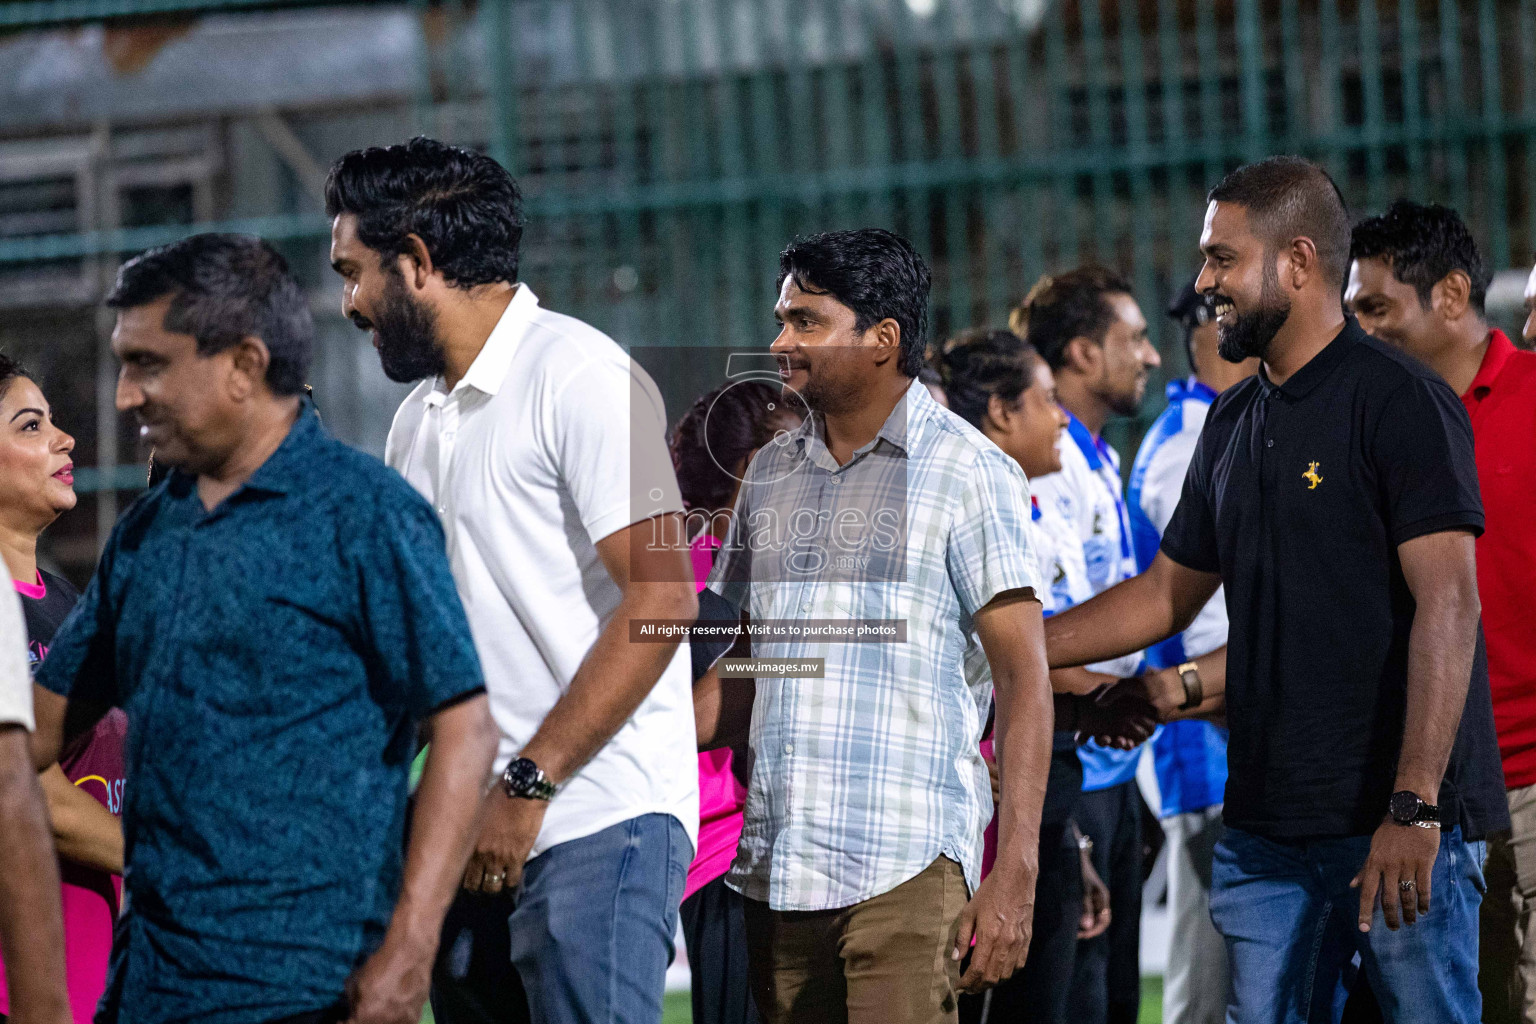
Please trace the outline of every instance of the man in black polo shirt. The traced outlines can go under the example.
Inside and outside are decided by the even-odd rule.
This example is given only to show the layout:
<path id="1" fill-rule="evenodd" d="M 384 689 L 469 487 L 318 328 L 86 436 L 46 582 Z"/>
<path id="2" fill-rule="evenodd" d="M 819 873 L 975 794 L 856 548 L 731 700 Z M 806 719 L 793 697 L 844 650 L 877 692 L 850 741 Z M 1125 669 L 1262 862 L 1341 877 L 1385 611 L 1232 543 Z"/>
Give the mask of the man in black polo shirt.
<path id="1" fill-rule="evenodd" d="M 1200 248 L 1206 260 L 1196 288 L 1214 299 L 1224 358 L 1262 357 L 1261 373 L 1221 395 L 1212 408 L 1159 554 L 1146 572 L 1047 622 L 1051 666 L 1077 665 L 1149 646 L 1186 626 L 1219 585 L 1225 582 L 1230 624 L 1225 697 L 1230 736 L 1225 836 L 1216 850 L 1210 911 L 1232 959 L 1234 1022 L 1337 1020 L 1346 966 L 1357 951 L 1388 1022 L 1478 1022 L 1477 949 L 1483 835 L 1507 824 L 1478 615 L 1473 540 L 1483 527 L 1469 421 L 1457 397 L 1427 368 L 1367 335 L 1341 309 L 1351 230 L 1342 199 L 1323 170 L 1296 158 L 1274 158 L 1234 171 L 1211 194 Z M 1192 670 L 1184 680 L 1194 702 L 1201 684 Z"/>

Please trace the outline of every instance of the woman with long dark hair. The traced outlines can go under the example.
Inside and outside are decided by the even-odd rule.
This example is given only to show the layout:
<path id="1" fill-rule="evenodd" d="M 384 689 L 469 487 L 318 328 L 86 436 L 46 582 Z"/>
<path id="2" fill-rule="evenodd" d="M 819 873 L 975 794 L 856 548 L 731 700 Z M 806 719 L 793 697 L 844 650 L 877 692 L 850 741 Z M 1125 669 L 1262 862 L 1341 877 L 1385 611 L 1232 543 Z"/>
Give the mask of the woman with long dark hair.
<path id="1" fill-rule="evenodd" d="M 742 897 L 724 884 L 724 876 L 733 860 L 742 829 L 746 790 L 737 776 L 737 753 L 727 747 L 699 754 L 701 820 L 696 858 L 689 869 L 681 915 L 693 981 L 692 1000 L 694 1024 L 754 1024 L 760 1019 L 749 993 Z M 702 590 L 716 551 L 726 534 L 738 490 L 748 464 L 756 451 L 800 425 L 805 411 L 793 397 L 786 397 L 778 386 L 758 379 L 728 383 L 696 400 L 674 429 L 670 445 L 686 512 L 697 585 Z M 696 677 L 707 666 L 696 665 Z"/>
<path id="2" fill-rule="evenodd" d="M 40 776 L 60 860 L 68 990 L 72 1012 L 77 1021 L 91 1021 L 104 987 L 113 926 L 117 915 L 123 859 L 123 837 L 119 822 L 124 788 L 123 748 L 127 718 L 115 709 L 68 747 L 58 763 Z M 11 359 L 0 354 L 0 551 L 23 606 L 33 668 L 45 658 L 54 634 L 80 595 L 67 581 L 37 565 L 37 542 L 43 531 L 78 501 L 73 488 L 73 438 L 53 422 L 51 410 L 38 385 Z M 0 1016 L 9 1011 L 8 994 L 0 971 Z"/>

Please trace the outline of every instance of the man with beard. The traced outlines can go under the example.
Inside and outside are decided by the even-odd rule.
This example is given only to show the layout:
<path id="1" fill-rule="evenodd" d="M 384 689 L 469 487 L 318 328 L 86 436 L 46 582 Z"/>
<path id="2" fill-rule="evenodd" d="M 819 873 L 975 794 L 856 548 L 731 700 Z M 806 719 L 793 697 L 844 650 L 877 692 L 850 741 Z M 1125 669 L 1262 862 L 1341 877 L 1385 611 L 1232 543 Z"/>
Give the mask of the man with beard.
<path id="1" fill-rule="evenodd" d="M 1136 565 L 1117 452 L 1101 437 L 1104 425 L 1112 415 L 1135 416 L 1144 398 L 1149 372 L 1161 362 L 1147 335 L 1147 323 L 1124 277 L 1107 268 L 1088 266 L 1041 279 L 1011 316 L 1011 328 L 1039 351 L 1055 374 L 1059 400 L 1070 420 L 1061 449 L 1061 471 L 1031 481 L 1034 499 L 1074 526 L 1083 545 L 1090 587 L 1095 594 L 1135 574 Z M 1141 749 L 1111 749 L 1090 741 L 1077 751 L 1083 764 L 1083 795 L 1073 815 L 1091 848 L 1092 863 L 1111 891 L 1110 927 L 1102 934 L 1081 942 L 1075 958 L 1069 1014 L 1082 1024 L 1135 1024 L 1140 997 L 1139 930 L 1141 911 L 1141 800 L 1134 777 Z M 1116 678 L 1134 674 L 1140 659 L 1134 654 L 1090 668 Z"/>
<path id="2" fill-rule="evenodd" d="M 404 144 L 352 152 L 335 163 L 326 186 L 334 266 L 344 279 L 343 311 L 373 336 L 385 372 L 395 381 L 422 381 L 400 406 L 386 445 L 387 461 L 436 506 L 481 657 L 501 738 L 497 764 L 501 777 L 445 933 L 434 977 L 433 1006 L 439 1024 L 527 1020 L 561 1022 L 659 1019 L 681 897 L 699 820 L 690 656 L 677 641 L 631 642 L 645 620 L 692 623 L 697 607 L 679 494 L 665 440 L 666 418 L 657 388 L 614 341 L 584 323 L 544 308 L 517 276 L 522 217 L 519 189 L 505 168 L 483 155 L 419 137 Z"/>
<path id="3" fill-rule="evenodd" d="M 1491 688 L 1513 832 L 1491 837 L 1486 868 L 1489 895 L 1482 907 L 1482 986 L 1487 1024 L 1536 1020 L 1536 633 L 1531 624 L 1530 595 L 1536 588 L 1536 385 L 1536 355 L 1517 351 L 1508 337 L 1487 325 L 1483 307 L 1489 275 L 1469 230 L 1454 210 L 1399 200 L 1383 215 L 1365 220 L 1354 228 L 1347 302 L 1369 332 L 1417 357 L 1441 376 L 1467 407 L 1473 431 L 1487 529 L 1477 542 L 1477 572 Z"/>
<path id="4" fill-rule="evenodd" d="M 36 764 L 51 765 L 67 741 L 112 705 L 127 711 L 124 899 L 98 1020 L 214 1024 L 414 1023 L 424 1006 L 440 926 L 473 843 L 479 800 L 489 781 L 495 739 L 468 624 L 453 586 L 439 526 L 429 507 L 383 465 L 327 436 L 302 390 L 314 332 L 305 296 L 275 249 L 248 235 L 199 235 L 142 254 L 124 265 L 106 302 L 119 313 L 111 344 L 121 363 L 116 407 L 134 412 L 170 475 L 123 513 L 88 588 L 57 633 L 37 673 Z M 402 864 L 408 777 L 418 722 L 432 730 L 433 744 L 418 791 L 412 836 Z"/>
<path id="5" fill-rule="evenodd" d="M 1069 665 L 1146 647 L 1184 629 L 1223 583 L 1230 617 L 1224 702 L 1230 731 L 1224 835 L 1215 852 L 1210 913 L 1227 944 L 1233 977 L 1229 1021 L 1337 1020 L 1344 971 L 1357 952 L 1387 1021 L 1478 1022 L 1477 931 L 1483 836 L 1508 824 L 1478 623 L 1474 539 L 1483 527 L 1470 424 L 1458 398 L 1433 371 L 1364 333 L 1340 308 L 1351 238 L 1344 203 L 1325 171 L 1299 158 L 1279 157 L 1237 169 L 1212 190 L 1200 244 L 1205 260 L 1196 288 L 1214 300 L 1223 358 L 1260 357 L 1260 372 L 1215 400 L 1158 554 L 1146 572 L 1047 623 L 1052 664 Z"/>
<path id="6" fill-rule="evenodd" d="M 756 1005 L 770 1023 L 954 1024 L 959 991 L 980 991 L 1013 974 L 1028 951 L 1043 799 L 1051 744 L 1052 696 L 1041 643 L 1040 573 L 1032 549 L 1027 481 L 1017 463 L 966 421 L 938 405 L 920 379 L 930 280 L 927 265 L 904 238 L 868 228 L 798 239 L 781 254 L 774 352 L 782 357 L 784 386 L 801 395 L 813 414 L 781 444 L 763 447 L 749 465 L 708 587 L 752 619 L 752 655 L 790 667 L 753 685 L 712 673 L 720 716 L 701 730 L 705 743 L 727 744 L 750 724 L 751 771 L 742 842 L 726 883 L 744 895 L 751 984 Z M 994 690 L 1000 792 L 998 858 L 982 880 L 983 831 L 991 815 L 988 773 L 979 746 Z M 848 629 L 887 622 L 902 631 L 871 642 L 831 641 L 809 629 Z"/>

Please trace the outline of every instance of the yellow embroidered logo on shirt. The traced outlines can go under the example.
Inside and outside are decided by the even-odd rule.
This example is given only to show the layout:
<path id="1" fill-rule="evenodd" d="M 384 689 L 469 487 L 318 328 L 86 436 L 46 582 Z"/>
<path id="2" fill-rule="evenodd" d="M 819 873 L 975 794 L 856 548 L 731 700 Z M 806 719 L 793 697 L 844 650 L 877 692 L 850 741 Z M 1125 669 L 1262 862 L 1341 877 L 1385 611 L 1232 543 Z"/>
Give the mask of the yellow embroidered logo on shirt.
<path id="1" fill-rule="evenodd" d="M 1322 482 L 1323 478 L 1317 471 L 1319 464 L 1317 461 L 1310 462 L 1307 470 L 1302 475 L 1305 479 L 1309 481 L 1309 490 L 1313 490 Z"/>

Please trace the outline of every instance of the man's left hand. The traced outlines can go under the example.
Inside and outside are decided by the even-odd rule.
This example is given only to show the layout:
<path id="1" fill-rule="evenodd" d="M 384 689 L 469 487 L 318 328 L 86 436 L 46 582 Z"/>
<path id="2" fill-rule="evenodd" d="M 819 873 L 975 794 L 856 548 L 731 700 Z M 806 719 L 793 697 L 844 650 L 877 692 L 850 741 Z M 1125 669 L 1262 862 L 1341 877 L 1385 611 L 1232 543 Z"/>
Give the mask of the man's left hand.
<path id="1" fill-rule="evenodd" d="M 1038 869 L 1032 864 L 1016 870 L 994 870 L 985 878 L 961 913 L 953 959 L 962 959 L 967 948 L 971 949 L 971 963 L 960 980 L 959 990 L 968 993 L 981 992 L 1010 977 L 1025 961 L 1031 939 L 1035 884 Z"/>
<path id="2" fill-rule="evenodd" d="M 350 1010 L 345 1024 L 419 1024 L 429 992 L 432 968 L 436 952 L 435 941 L 413 942 L 387 935 L 383 944 L 348 980 L 346 990 Z"/>
<path id="3" fill-rule="evenodd" d="M 1432 872 L 1440 847 L 1441 829 L 1401 825 L 1388 818 L 1374 833 L 1366 864 L 1352 881 L 1351 887 L 1360 887 L 1358 922 L 1360 932 L 1369 932 L 1378 892 L 1388 930 L 1397 930 L 1402 922 L 1411 925 L 1430 909 Z"/>
<path id="4" fill-rule="evenodd" d="M 498 789 L 487 796 L 488 806 L 479 837 L 465 873 L 464 889 L 493 896 L 520 884 L 524 865 L 541 829 L 548 802 L 542 800 L 508 796 Z"/>

